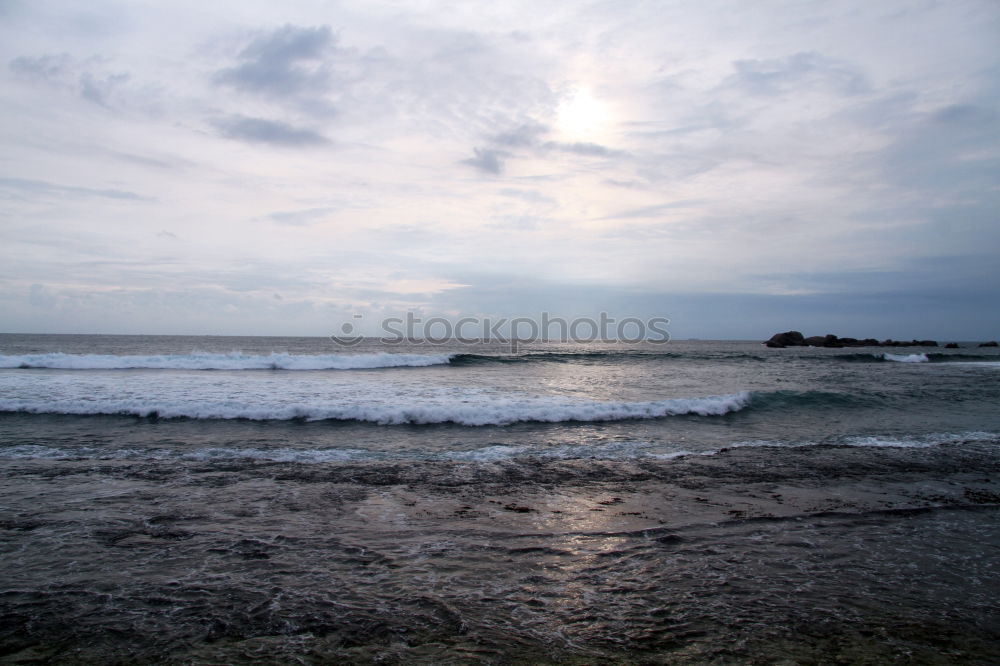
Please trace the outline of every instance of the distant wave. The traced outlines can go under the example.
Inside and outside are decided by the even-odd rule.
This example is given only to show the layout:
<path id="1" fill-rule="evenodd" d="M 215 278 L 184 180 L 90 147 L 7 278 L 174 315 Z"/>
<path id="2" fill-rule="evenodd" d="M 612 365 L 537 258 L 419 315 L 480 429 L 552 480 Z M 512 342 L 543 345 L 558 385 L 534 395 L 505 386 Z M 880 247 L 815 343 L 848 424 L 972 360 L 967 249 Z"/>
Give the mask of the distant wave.
<path id="1" fill-rule="evenodd" d="M 739 352 L 700 353 L 684 352 L 622 350 L 604 350 L 583 352 L 527 352 L 515 354 L 455 354 L 449 363 L 454 366 L 466 366 L 500 364 L 541 363 L 614 363 L 622 361 L 640 362 L 661 361 L 708 361 L 722 363 L 766 362 L 776 360 L 773 355 Z M 826 362 L 830 361 L 872 363 L 889 362 L 920 363 L 925 362 L 1000 361 L 998 354 L 934 353 L 897 354 L 889 352 L 828 354 L 821 352 L 809 355 L 810 348 L 799 359 L 806 361 Z"/>
<path id="2" fill-rule="evenodd" d="M 989 362 L 981 361 L 975 362 L 967 362 L 959 363 L 959 365 L 963 365 L 983 367 L 996 368 L 1000 368 L 1000 361 L 993 361 Z"/>
<path id="3" fill-rule="evenodd" d="M 169 355 L 120 355 L 68 354 L 57 352 L 53 353 L 18 355 L 0 355 L 0 368 L 25 368 L 85 370 L 138 369 L 220 370 L 336 370 L 405 367 L 421 367 L 448 364 L 453 356 L 448 354 L 425 355 L 416 354 L 373 353 L 349 355 L 296 355 L 285 353 L 273 353 L 266 355 L 249 355 L 238 352 L 223 353 L 200 353 Z"/>
<path id="4" fill-rule="evenodd" d="M 528 352 L 513 354 L 455 354 L 450 363 L 455 366 L 491 364 L 546 363 L 611 362 L 628 361 L 690 360 L 731 361 L 767 361 L 765 356 L 754 354 L 723 352 L 714 354 L 681 352 L 624 350 L 603 350 L 583 352 Z"/>
<path id="5" fill-rule="evenodd" d="M 884 396 L 871 392 L 841 392 L 812 390 L 808 391 L 780 390 L 776 391 L 761 391 L 752 393 L 752 408 L 759 409 L 789 411 L 798 409 L 813 408 L 824 409 L 828 408 L 851 409 L 870 407 L 881 404 Z"/>
<path id="6" fill-rule="evenodd" d="M 580 421 L 609 421 L 656 418 L 681 415 L 717 416 L 741 410 L 750 405 L 751 395 L 748 391 L 734 394 L 639 402 L 603 401 L 583 401 L 549 397 L 512 398 L 424 404 L 391 405 L 377 404 L 321 404 L 260 405 L 198 401 L 161 403 L 145 400 L 69 400 L 37 401 L 17 399 L 0 400 L 0 411 L 42 414 L 96 415 L 128 415 L 159 418 L 279 420 L 331 420 L 368 422 L 382 425 L 452 423 L 469 426 L 504 425 L 520 422 L 550 423 Z"/>
<path id="7" fill-rule="evenodd" d="M 761 363 L 775 360 L 771 355 L 740 352 L 703 353 L 656 350 L 610 349 L 595 351 L 532 351 L 510 354 L 445 353 L 435 354 L 393 353 L 382 352 L 347 354 L 293 354 L 278 352 L 263 354 L 192 352 L 188 354 L 122 355 L 96 354 L 70 354 L 59 352 L 12 355 L 0 355 L 0 369 L 116 370 L 121 369 L 208 370 L 346 370 L 450 365 L 456 367 L 503 364 L 569 363 L 596 364 L 627 362 L 640 363 L 670 361 L 708 361 L 716 363 Z M 932 353 L 899 354 L 887 352 L 823 354 L 798 357 L 804 360 L 870 363 L 891 362 L 921 363 L 960 362 L 998 362 L 1000 357 L 996 354 L 956 353 Z"/>
<path id="8" fill-rule="evenodd" d="M 898 354 L 884 353 L 883 357 L 888 361 L 910 363 L 925 363 L 930 361 L 929 357 L 925 353 L 904 355 Z"/>
<path id="9" fill-rule="evenodd" d="M 484 365 L 533 363 L 598 363 L 680 361 L 706 361 L 728 363 L 768 362 L 768 356 L 745 353 L 728 353 L 710 354 L 657 351 L 603 350 L 587 352 L 529 352 L 514 354 L 481 354 L 459 353 L 423 354 L 404 353 L 304 354 L 275 353 L 261 354 L 192 352 L 188 354 L 136 355 L 70 354 L 60 352 L 16 355 L 0 355 L 0 369 L 120 370 L 131 369 L 198 370 L 339 370 L 437 366 L 449 365 L 458 367 Z M 997 362 L 1000 357 L 994 354 L 958 354 L 936 353 L 901 354 L 883 353 L 850 353 L 807 357 L 815 360 L 870 363 L 889 362 L 923 363 L 928 362 Z"/>
<path id="10" fill-rule="evenodd" d="M 993 354 L 938 353 L 896 354 L 885 352 L 880 353 L 856 353 L 840 354 L 823 357 L 833 360 L 845 362 L 876 363 L 885 362 L 928 363 L 991 362 L 1000 361 L 1000 356 Z"/>

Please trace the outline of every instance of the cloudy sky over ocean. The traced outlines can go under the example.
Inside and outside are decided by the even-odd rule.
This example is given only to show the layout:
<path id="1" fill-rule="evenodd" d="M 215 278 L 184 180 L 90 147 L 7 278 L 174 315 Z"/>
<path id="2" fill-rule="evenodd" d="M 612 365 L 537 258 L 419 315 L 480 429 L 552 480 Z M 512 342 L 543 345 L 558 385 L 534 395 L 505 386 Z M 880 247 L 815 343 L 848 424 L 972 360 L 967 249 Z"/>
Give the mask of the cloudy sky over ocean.
<path id="1" fill-rule="evenodd" d="M 852 2 L 320 2 L 69 2 L 0 0 L 0 329 L 11 332 L 64 332 L 325 335 L 360 312 L 368 323 L 409 311 L 425 316 L 595 315 L 669 317 L 674 337 L 762 337 L 793 327 L 808 334 L 975 339 L 996 336 L 1000 321 L 1000 4 L 992 0 Z"/>

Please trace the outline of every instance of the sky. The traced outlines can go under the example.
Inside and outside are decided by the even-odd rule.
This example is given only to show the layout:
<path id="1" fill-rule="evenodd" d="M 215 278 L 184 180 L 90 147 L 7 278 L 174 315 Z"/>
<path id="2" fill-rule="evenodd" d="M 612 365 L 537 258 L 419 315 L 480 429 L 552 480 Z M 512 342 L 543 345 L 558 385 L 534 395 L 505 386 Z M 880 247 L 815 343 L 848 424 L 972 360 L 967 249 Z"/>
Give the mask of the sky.
<path id="1" fill-rule="evenodd" d="M 384 317 L 564 317 L 668 317 L 673 338 L 764 339 L 785 330 L 845 336 L 974 340 L 1000 338 L 1000 4 L 993 0 L 602 2 L 509 1 L 203 2 L 0 0 L 0 330 L 10 332 L 262 335 L 328 335 L 351 321 L 373 335 Z"/>

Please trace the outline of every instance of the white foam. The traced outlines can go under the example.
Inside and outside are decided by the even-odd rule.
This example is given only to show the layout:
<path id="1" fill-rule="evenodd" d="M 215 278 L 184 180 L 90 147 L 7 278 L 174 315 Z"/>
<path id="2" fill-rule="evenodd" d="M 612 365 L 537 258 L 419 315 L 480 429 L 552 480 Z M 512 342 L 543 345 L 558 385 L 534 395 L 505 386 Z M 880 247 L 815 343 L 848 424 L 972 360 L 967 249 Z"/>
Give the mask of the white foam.
<path id="1" fill-rule="evenodd" d="M 1000 440 L 1000 433 L 994 433 L 978 431 L 956 433 L 936 433 L 920 435 L 892 437 L 879 435 L 853 436 L 842 438 L 832 442 L 764 440 L 747 440 L 730 444 L 725 448 L 760 447 L 792 448 L 814 446 L 821 444 L 834 444 L 853 447 L 922 448 L 969 442 L 980 442 Z"/>
<path id="2" fill-rule="evenodd" d="M 920 363 L 929 362 L 929 357 L 925 354 L 916 354 L 902 355 L 887 353 L 883 353 L 882 356 L 887 360 L 896 362 L 913 363 Z"/>
<path id="3" fill-rule="evenodd" d="M 105 449 L 93 447 L 63 448 L 34 445 L 23 445 L 0 448 L 0 459 L 57 460 L 182 460 L 208 462 L 215 460 L 240 460 L 312 464 L 393 460 L 441 460 L 457 462 L 483 463 L 500 462 L 520 458 L 627 460 L 641 458 L 668 460 L 686 456 L 714 456 L 728 449 L 747 447 L 793 448 L 815 446 L 817 442 L 802 441 L 748 440 L 709 450 L 678 450 L 658 453 L 648 450 L 658 446 L 650 441 L 626 441 L 591 444 L 565 445 L 538 448 L 527 445 L 495 445 L 464 451 L 431 452 L 427 451 L 407 451 L 393 452 L 356 449 L 325 449 L 212 447 L 195 449 Z M 944 433 L 907 437 L 861 436 L 847 438 L 836 443 L 858 447 L 922 448 L 970 442 L 1000 442 L 1000 433 L 980 432 Z"/>
<path id="4" fill-rule="evenodd" d="M 549 447 L 537 448 L 525 445 L 496 445 L 465 451 L 454 451 L 441 454 L 444 459 L 457 461 L 494 462 L 524 456 L 553 459 L 577 459 L 586 458 L 609 459 L 630 459 L 646 457 L 662 457 L 661 454 L 651 454 L 646 451 L 654 444 L 643 441 L 617 441 L 593 444 L 567 444 Z M 683 455 L 683 452 L 670 454 L 670 456 Z"/>
<path id="5" fill-rule="evenodd" d="M 449 460 L 458 461 L 481 462 L 493 462 L 511 459 L 530 451 L 530 447 L 523 445 L 491 445 L 491 446 L 465 451 L 452 451 L 444 453 L 442 457 Z"/>
<path id="6" fill-rule="evenodd" d="M 866 447 L 913 448 L 923 448 L 968 442 L 994 441 L 998 438 L 998 433 L 976 432 L 952 433 L 940 433 L 918 436 L 901 437 L 867 436 L 847 437 L 842 443 L 849 446 Z"/>
<path id="7" fill-rule="evenodd" d="M 519 422 L 609 421 L 632 419 L 646 419 L 689 414 L 712 416 L 738 411 L 749 405 L 751 398 L 749 391 L 735 394 L 641 402 L 590 401 L 540 396 L 499 396 L 488 399 L 481 397 L 471 401 L 412 401 L 408 404 L 394 404 L 386 402 L 321 402 L 286 404 L 245 404 L 233 401 L 175 400 L 170 402 L 145 399 L 0 399 L 0 411 L 55 414 L 156 416 L 164 418 L 277 420 L 354 420 L 386 425 L 452 423 L 469 426 L 506 425 Z"/>
<path id="8" fill-rule="evenodd" d="M 0 448 L 0 457 L 7 459 L 56 459 L 77 458 L 82 457 L 91 458 L 95 457 L 93 449 L 85 449 L 77 450 L 63 449 L 38 445 L 19 445 Z"/>
<path id="9" fill-rule="evenodd" d="M 479 463 L 499 462 L 524 457 L 559 459 L 597 458 L 602 459 L 632 459 L 644 457 L 666 459 L 691 454 L 690 450 L 663 454 L 652 454 L 644 451 L 653 445 L 648 442 L 627 441 L 595 444 L 563 445 L 538 449 L 527 445 L 495 445 L 464 451 L 430 452 L 406 451 L 395 453 L 357 449 L 326 449 L 209 447 L 190 450 L 162 449 L 104 449 L 92 447 L 62 448 L 33 445 L 24 445 L 0 448 L 0 459 L 66 460 L 71 459 L 106 460 L 188 460 L 192 461 L 239 460 L 306 463 L 351 462 L 402 459 L 438 460 Z"/>
<path id="10" fill-rule="evenodd" d="M 113 355 L 52 353 L 19 355 L 0 355 L 0 368 L 29 368 L 83 370 L 140 369 L 219 370 L 296 370 L 363 369 L 405 367 L 421 367 L 448 364 L 453 355 L 443 354 L 428 355 L 416 354 L 374 353 L 346 355 L 297 355 L 285 353 L 273 353 L 266 355 L 249 355 L 234 351 L 226 354 L 201 352 L 181 355 Z"/>
<path id="11" fill-rule="evenodd" d="M 217 447 L 184 452 L 179 452 L 178 458 L 196 460 L 235 459 L 257 460 L 279 462 L 294 462 L 311 463 L 334 462 L 350 462 L 380 457 L 377 453 L 356 449 L 296 449 L 292 448 L 262 449 L 253 448 L 245 449 L 226 447 Z"/>
<path id="12" fill-rule="evenodd" d="M 816 442 L 804 441 L 793 441 L 795 442 L 772 440 L 745 440 L 729 444 L 724 448 L 765 447 L 793 448 L 813 446 L 816 445 Z M 710 453 L 718 453 L 720 450 L 715 450 Z"/>
<path id="13" fill-rule="evenodd" d="M 278 448 L 274 449 L 217 447 L 189 450 L 151 449 L 102 449 L 91 447 L 82 447 L 75 449 L 51 447 L 36 445 L 22 445 L 0 448 L 0 459 L 66 460 L 71 459 L 104 460 L 188 460 L 201 461 L 224 460 L 255 460 L 275 462 L 299 462 L 303 463 L 348 462 L 386 457 L 383 453 L 353 449 L 308 449 Z"/>

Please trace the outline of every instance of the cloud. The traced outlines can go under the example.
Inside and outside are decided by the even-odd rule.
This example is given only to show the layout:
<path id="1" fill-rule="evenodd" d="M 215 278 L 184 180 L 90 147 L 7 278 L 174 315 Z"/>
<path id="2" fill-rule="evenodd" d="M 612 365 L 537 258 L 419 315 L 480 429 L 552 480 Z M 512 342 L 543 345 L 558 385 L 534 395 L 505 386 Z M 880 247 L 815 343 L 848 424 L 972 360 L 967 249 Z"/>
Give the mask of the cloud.
<path id="1" fill-rule="evenodd" d="M 99 189 L 59 185 L 43 181 L 13 178 L 0 178 L 0 188 L 17 193 L 52 195 L 66 197 L 98 197 L 123 200 L 140 201 L 154 201 L 154 199 L 140 195 L 130 191 L 114 189 Z"/>
<path id="2" fill-rule="evenodd" d="M 56 299 L 48 289 L 43 285 L 38 283 L 34 283 L 29 286 L 28 299 L 29 304 L 36 307 L 47 308 L 55 304 Z"/>
<path id="3" fill-rule="evenodd" d="M 107 106 L 107 102 L 110 95 L 117 87 L 129 81 L 130 75 L 126 73 L 114 74 L 101 78 L 95 76 L 89 72 L 84 72 L 80 77 L 80 96 L 87 100 L 103 106 Z"/>
<path id="4" fill-rule="evenodd" d="M 117 94 L 132 78 L 128 72 L 94 72 L 106 67 L 105 59 L 94 56 L 81 61 L 65 53 L 36 56 L 22 56 L 12 59 L 8 65 L 11 71 L 22 78 L 33 80 L 53 86 L 72 90 L 82 98 L 90 102 L 107 107 L 113 95 Z"/>
<path id="5" fill-rule="evenodd" d="M 267 97 L 285 97 L 306 94 L 313 96 L 327 92 L 330 84 L 329 70 L 324 61 L 325 54 L 334 47 L 335 39 L 329 26 L 306 28 L 287 25 L 257 37 L 238 54 L 239 65 L 219 71 L 215 76 L 216 83 Z"/>
<path id="6" fill-rule="evenodd" d="M 979 201 L 983 211 L 993 209 L 989 215 L 995 219 L 995 202 L 998 197 L 997 176 L 1000 172 L 1000 114 L 995 109 L 998 103 L 996 96 L 975 99 L 922 112 L 909 107 L 885 133 L 892 139 L 879 155 L 883 177 L 889 182 L 905 187 L 916 196 L 926 198 L 928 211 L 939 210 L 944 202 L 961 207 L 961 215 L 952 215 L 956 221 L 969 219 L 971 211 L 966 209 L 970 201 Z M 995 224 L 987 224 L 983 229 L 996 228 Z"/>
<path id="7" fill-rule="evenodd" d="M 615 150 L 599 144 L 586 142 L 576 142 L 572 143 L 556 142 L 545 142 L 541 147 L 546 149 L 569 153 L 583 156 L 604 157 L 620 156 L 627 154 L 623 151 Z"/>
<path id="8" fill-rule="evenodd" d="M 330 140 L 315 130 L 297 127 L 278 121 L 242 116 L 230 116 L 225 118 L 218 119 L 212 122 L 223 136 L 230 139 L 254 143 L 262 143 L 292 147 L 305 147 L 329 144 Z"/>
<path id="9" fill-rule="evenodd" d="M 549 131 L 546 126 L 536 123 L 526 123 L 512 130 L 500 133 L 492 137 L 492 141 L 499 145 L 514 147 L 530 147 L 538 145 L 541 137 Z"/>
<path id="10" fill-rule="evenodd" d="M 731 82 L 747 92 L 757 95 L 776 95 L 799 92 L 804 88 L 818 87 L 831 89 L 845 95 L 852 95 L 866 92 L 871 88 L 868 79 L 858 68 L 847 62 L 830 58 L 814 52 L 799 52 L 783 58 L 737 60 L 732 63 L 736 72 Z"/>
<path id="11" fill-rule="evenodd" d="M 252 3 L 193 14 L 177 5 L 128 7 L 98 0 L 81 13 L 55 11 L 53 2 L 32 2 L 0 28 L 4 153 L 8 169 L 0 183 L 0 311 L 19 328 L 112 329 L 125 320 L 115 305 L 137 287 L 177 295 L 132 302 L 135 326 L 254 332 L 322 331 L 329 317 L 283 309 L 254 315 L 258 297 L 273 305 L 276 291 L 290 303 L 373 303 L 441 310 L 590 308 L 627 302 L 628 289 L 651 294 L 633 307 L 671 310 L 693 336 L 738 335 L 743 328 L 723 320 L 731 307 L 752 307 L 735 292 L 766 294 L 760 321 L 796 311 L 815 321 L 816 308 L 796 292 L 860 294 L 877 285 L 887 318 L 907 315 L 887 293 L 920 282 L 913 304 L 935 285 L 996 285 L 997 273 L 967 258 L 1000 243 L 1000 163 L 995 2 L 974 0 L 969 7 L 927 2 L 905 9 L 851 0 L 849 9 L 791 3 L 719 12 L 654 3 L 566 5 L 537 16 L 527 6 L 464 10 L 462 4 L 338 3 L 335 14 L 313 2 L 287 14 Z M 89 291 L 124 289 L 82 320 L 81 309 L 20 321 L 6 308 L 5 293 L 22 305 L 32 282 L 44 285 L 68 308 Z M 604 113 L 600 122 L 576 130 L 563 106 L 577 90 L 587 90 Z M 412 271 L 398 280 L 440 279 L 476 287 L 436 292 L 406 283 L 386 287 L 387 276 L 402 265 Z M 489 268 L 497 274 L 474 284 L 462 272 Z M 928 264 L 925 274 L 906 274 L 908 257 Z M 136 208 L 147 192 L 164 200 Z M 926 306 L 922 316 L 941 320 L 940 309 Z M 709 291 L 731 296 L 700 300 Z"/>
<path id="12" fill-rule="evenodd" d="M 516 198 L 528 202 L 542 204 L 554 204 L 556 200 L 536 190 L 510 188 L 506 188 L 499 191 L 502 196 Z"/>
<path id="13" fill-rule="evenodd" d="M 490 149 L 474 148 L 475 157 L 460 161 L 462 163 L 472 166 L 486 173 L 494 175 L 499 175 L 503 172 L 505 165 L 503 158 L 510 156 L 508 152 L 502 150 Z"/>
<path id="14" fill-rule="evenodd" d="M 527 151 L 537 157 L 545 157 L 547 153 L 557 152 L 586 157 L 615 157 L 627 155 L 625 151 L 616 150 L 593 142 L 573 142 L 545 141 L 544 138 L 550 131 L 546 125 L 534 122 L 527 122 L 507 131 L 493 135 L 489 140 L 498 148 L 475 148 L 476 157 L 462 162 L 498 176 L 504 169 L 505 165 L 502 158 L 509 158 L 514 154 L 504 149 Z"/>
<path id="15" fill-rule="evenodd" d="M 304 226 L 310 224 L 314 221 L 338 210 L 337 208 L 329 207 L 319 207 L 307 209 L 291 211 L 281 211 L 270 213 L 267 217 L 277 224 L 293 226 Z"/>
<path id="16" fill-rule="evenodd" d="M 174 169 L 183 166 L 184 162 L 178 158 L 174 158 L 170 160 L 158 159 L 142 155 L 121 151 L 111 150 L 107 150 L 106 153 L 115 159 L 134 164 L 157 169 Z"/>
<path id="17" fill-rule="evenodd" d="M 645 189 L 648 185 L 647 183 L 636 180 L 626 180 L 610 178 L 603 181 L 606 184 L 616 187 L 628 189 Z"/>
<path id="18" fill-rule="evenodd" d="M 621 155 L 625 153 L 593 142 L 571 142 L 543 141 L 544 136 L 551 131 L 548 127 L 539 123 L 525 123 L 511 130 L 494 135 L 491 140 L 495 145 L 513 148 L 527 148 L 539 151 L 547 151 L 551 150 L 575 154 L 583 156 L 608 156 Z"/>
<path id="19" fill-rule="evenodd" d="M 22 56 L 12 59 L 8 65 L 11 71 L 21 76 L 48 81 L 59 80 L 69 69 L 74 61 L 68 54 L 63 53 L 59 54 L 51 54 L 33 57 L 27 56 Z"/>
<path id="20" fill-rule="evenodd" d="M 682 208 L 692 208 L 706 202 L 695 200 L 685 200 L 625 210 L 617 213 L 599 218 L 598 219 L 605 220 L 655 217 L 660 213 L 666 210 Z M 633 233 L 636 231 L 631 229 L 626 233 Z"/>
<path id="21" fill-rule="evenodd" d="M 1000 120 L 1000 114 L 995 109 L 982 107 L 969 104 L 959 104 L 948 106 L 939 110 L 932 115 L 932 119 L 937 122 L 958 127 L 972 127 L 990 130 L 994 129 Z"/>

